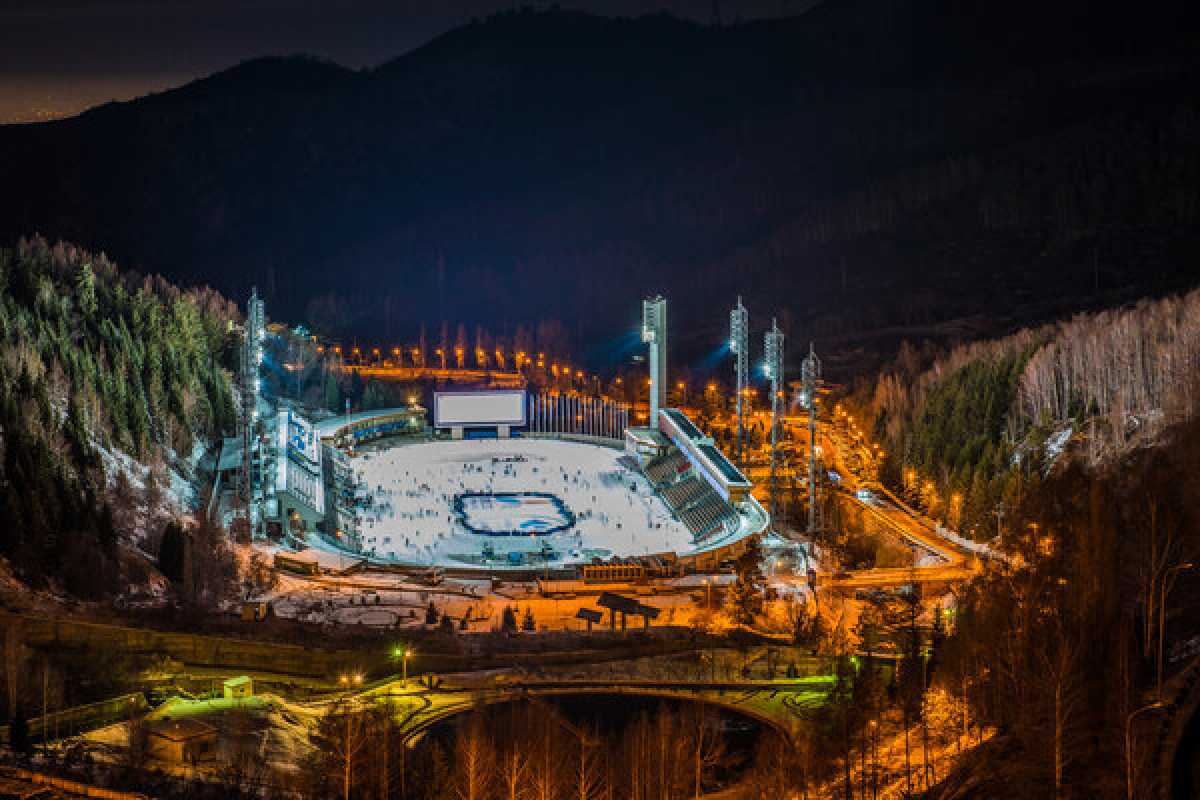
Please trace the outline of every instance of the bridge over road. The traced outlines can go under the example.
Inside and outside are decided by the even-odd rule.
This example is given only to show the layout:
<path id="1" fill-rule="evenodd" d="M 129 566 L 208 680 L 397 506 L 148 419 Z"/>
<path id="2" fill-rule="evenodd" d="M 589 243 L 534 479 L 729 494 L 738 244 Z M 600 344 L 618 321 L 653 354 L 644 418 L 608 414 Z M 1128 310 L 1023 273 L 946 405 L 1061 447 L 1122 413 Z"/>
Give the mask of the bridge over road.
<path id="1" fill-rule="evenodd" d="M 571 696 L 633 696 L 702 703 L 722 710 L 754 719 L 791 739 L 799 733 L 808 715 L 820 707 L 834 686 L 834 675 L 819 675 L 802 678 L 767 681 L 698 681 L 617 679 L 608 678 L 499 680 L 481 686 L 445 685 L 430 688 L 415 681 L 392 681 L 351 696 L 354 702 L 392 702 L 400 719 L 403 740 L 411 747 L 431 727 L 479 707 L 523 700 Z"/>

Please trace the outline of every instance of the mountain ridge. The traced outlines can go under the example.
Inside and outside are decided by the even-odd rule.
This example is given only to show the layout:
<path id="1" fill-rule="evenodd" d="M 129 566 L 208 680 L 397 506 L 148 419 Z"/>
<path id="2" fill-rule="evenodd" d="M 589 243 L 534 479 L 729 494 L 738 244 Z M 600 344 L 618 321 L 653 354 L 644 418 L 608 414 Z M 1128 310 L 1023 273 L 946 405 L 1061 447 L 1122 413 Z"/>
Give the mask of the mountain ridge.
<path id="1" fill-rule="evenodd" d="M 1192 233 L 1195 160 L 1182 151 L 1196 111 L 1185 87 L 1196 75 L 1194 11 L 1173 3 L 1150 3 L 1134 21 L 1108 16 L 1080 2 L 1057 4 L 1032 31 L 1022 17 L 1034 4 L 950 3 L 942 0 L 824 2 L 800 17 L 717 28 L 657 16 L 614 20 L 575 12 L 509 12 L 460 28 L 371 70 L 354 71 L 309 58 L 261 58 L 169 92 L 41 125 L 0 128 L 0 143 L 18 156 L 0 167 L 0 180 L 24 190 L 0 200 L 0 240 L 38 232 L 110 251 L 124 262 L 186 282 L 210 281 L 235 296 L 257 283 L 278 315 L 342 336 L 390 340 L 413 336 L 419 322 L 478 321 L 497 328 L 546 317 L 571 318 L 579 345 L 611 337 L 631 320 L 640 294 L 661 290 L 674 297 L 681 356 L 705 354 L 725 315 L 709 308 L 710 298 L 743 292 L 756 316 L 779 310 L 792 336 L 836 340 L 900 324 L 938 324 L 981 315 L 1027 321 L 1007 302 L 1037 288 L 1036 272 L 1062 272 L 1063 301 L 1054 313 L 1187 287 L 1200 276 L 1182 265 L 1198 246 Z M 1148 233 L 1137 228 L 1139 180 L 1178 198 L 1170 226 Z M 921 293 L 949 282 L 956 297 L 912 318 Z M 966 284 L 1011 276 L 1004 304 Z M 1049 166 L 1021 148 L 1033 140 L 1053 143 Z M 1097 56 L 1119 45 L 1116 65 Z M 1077 232 L 1062 236 L 1055 213 Z M 1172 176 L 1153 160 L 1177 163 Z"/>

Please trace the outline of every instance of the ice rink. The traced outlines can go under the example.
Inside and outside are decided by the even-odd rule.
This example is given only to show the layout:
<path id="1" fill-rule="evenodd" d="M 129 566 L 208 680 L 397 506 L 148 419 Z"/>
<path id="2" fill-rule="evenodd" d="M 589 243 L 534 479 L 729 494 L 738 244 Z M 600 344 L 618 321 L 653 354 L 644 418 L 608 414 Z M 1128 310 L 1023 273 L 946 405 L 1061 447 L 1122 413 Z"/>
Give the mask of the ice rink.
<path id="1" fill-rule="evenodd" d="M 363 452 L 351 461 L 365 499 L 359 510 L 362 551 L 377 558 L 432 565 L 478 564 L 486 547 L 492 564 L 503 565 L 509 552 L 537 552 L 548 546 L 556 554 L 550 563 L 569 563 L 616 555 L 641 555 L 670 551 L 683 553 L 693 549 L 691 534 L 653 493 L 645 478 L 619 464 L 619 450 L 594 445 L 541 439 L 490 439 L 408 444 Z M 527 494 L 517 502 L 465 498 L 467 519 L 478 529 L 513 531 L 529 520 L 537 520 L 527 536 L 491 536 L 472 533 L 462 526 L 452 510 L 455 496 L 473 493 L 543 493 L 559 500 L 576 522 L 562 533 L 538 533 L 537 526 L 555 527 L 564 520 L 554 501 Z"/>

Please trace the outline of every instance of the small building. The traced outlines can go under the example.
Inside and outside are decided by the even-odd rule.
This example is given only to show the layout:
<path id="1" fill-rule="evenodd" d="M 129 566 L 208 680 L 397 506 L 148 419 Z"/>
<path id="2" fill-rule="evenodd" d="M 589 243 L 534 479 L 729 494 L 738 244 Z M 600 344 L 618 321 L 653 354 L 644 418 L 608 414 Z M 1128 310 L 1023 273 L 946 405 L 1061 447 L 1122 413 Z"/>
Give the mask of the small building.
<path id="1" fill-rule="evenodd" d="M 193 764 L 215 758 L 217 743 L 217 731 L 214 726 L 196 719 L 176 719 L 164 718 L 150 721 L 147 744 L 149 755 L 153 758 L 172 763 Z"/>
<path id="2" fill-rule="evenodd" d="M 318 575 L 320 571 L 319 562 L 306 550 L 295 554 L 276 553 L 274 557 L 274 569 L 304 575 Z"/>
<path id="3" fill-rule="evenodd" d="M 241 619 L 244 621 L 261 621 L 270 618 L 273 614 L 273 606 L 269 601 L 257 600 L 242 601 L 241 608 Z"/>
<path id="4" fill-rule="evenodd" d="M 615 557 L 607 561 L 595 560 L 591 563 L 582 565 L 578 570 L 584 582 L 593 584 L 602 583 L 643 583 L 652 578 L 670 578 L 677 574 L 677 559 L 675 553 L 658 553 L 649 555 L 622 558 Z"/>
<path id="5" fill-rule="evenodd" d="M 662 456 L 670 448 L 670 443 L 663 434 L 656 430 L 646 427 L 631 427 L 626 429 L 624 433 L 625 443 L 625 455 L 630 458 L 639 469 L 643 467 L 648 463 Z"/>
<path id="6" fill-rule="evenodd" d="M 223 697 L 226 699 L 242 699 L 252 697 L 254 693 L 252 680 L 249 676 L 243 675 L 227 679 L 223 683 Z"/>
<path id="7" fill-rule="evenodd" d="M 612 561 L 600 563 L 583 565 L 580 569 L 583 580 L 587 583 L 628 583 L 639 582 L 645 579 L 646 573 L 644 566 L 632 559 L 613 559 Z"/>

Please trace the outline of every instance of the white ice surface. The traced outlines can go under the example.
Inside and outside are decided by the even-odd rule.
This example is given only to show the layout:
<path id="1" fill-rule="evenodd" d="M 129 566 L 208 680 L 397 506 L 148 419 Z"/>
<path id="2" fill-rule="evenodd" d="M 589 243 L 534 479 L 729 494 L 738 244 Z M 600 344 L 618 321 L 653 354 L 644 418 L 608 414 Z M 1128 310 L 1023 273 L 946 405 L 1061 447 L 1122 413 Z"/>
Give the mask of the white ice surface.
<path id="1" fill-rule="evenodd" d="M 538 552 L 547 543 L 558 555 L 557 562 L 584 562 L 594 555 L 641 555 L 667 551 L 686 552 L 693 548 L 691 533 L 676 519 L 642 476 L 618 464 L 619 451 L 595 445 L 548 440 L 498 439 L 409 444 L 361 454 L 352 460 L 353 468 L 371 502 L 359 512 L 363 551 L 378 557 L 420 564 L 462 564 L 455 556 L 477 556 L 488 542 L 498 558 L 511 551 Z M 465 531 L 451 512 L 454 496 L 466 492 L 547 492 L 559 498 L 578 518 L 574 527 L 557 535 L 483 536 Z"/>

